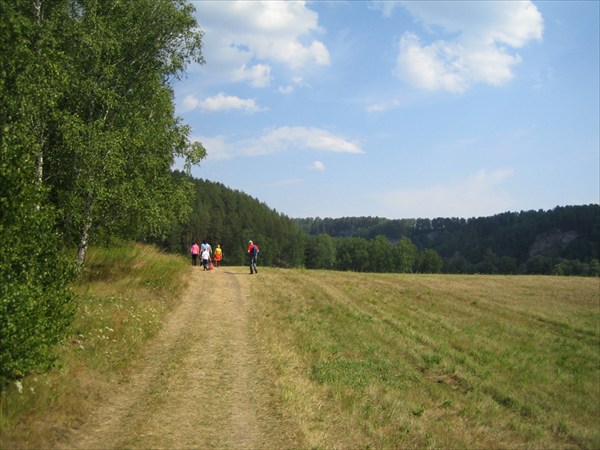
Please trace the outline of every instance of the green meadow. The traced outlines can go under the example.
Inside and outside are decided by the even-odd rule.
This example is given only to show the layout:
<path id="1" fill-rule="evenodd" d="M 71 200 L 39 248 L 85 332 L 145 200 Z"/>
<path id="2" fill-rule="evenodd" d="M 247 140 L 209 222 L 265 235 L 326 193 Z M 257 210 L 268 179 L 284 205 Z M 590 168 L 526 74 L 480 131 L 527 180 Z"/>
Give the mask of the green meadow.
<path id="1" fill-rule="evenodd" d="M 558 277 L 411 275 L 394 275 L 275 269 L 261 271 L 259 280 L 252 280 L 256 334 L 275 373 L 286 404 L 314 448 L 600 448 L 600 285 L 598 279 Z"/>

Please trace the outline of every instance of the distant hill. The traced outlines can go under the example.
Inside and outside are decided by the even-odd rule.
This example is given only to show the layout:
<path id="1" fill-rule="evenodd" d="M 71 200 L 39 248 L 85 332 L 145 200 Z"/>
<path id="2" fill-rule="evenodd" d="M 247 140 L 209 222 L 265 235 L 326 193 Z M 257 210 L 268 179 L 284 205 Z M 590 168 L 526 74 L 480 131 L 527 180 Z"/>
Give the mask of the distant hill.
<path id="1" fill-rule="evenodd" d="M 600 204 L 558 207 L 551 210 L 508 212 L 492 216 L 467 219 L 452 218 L 420 219 L 401 219 L 393 220 L 376 217 L 347 217 L 338 219 L 316 218 L 294 219 L 303 231 L 311 235 L 326 234 L 334 238 L 358 237 L 370 240 L 383 235 L 392 242 L 397 242 L 404 237 L 410 239 L 419 250 L 434 249 L 444 260 L 444 271 L 451 272 L 474 271 L 493 272 L 493 266 L 505 265 L 503 272 L 520 272 L 527 263 L 541 265 L 539 272 L 548 273 L 548 264 L 553 267 L 562 260 L 571 260 L 586 264 L 595 263 L 600 259 Z"/>

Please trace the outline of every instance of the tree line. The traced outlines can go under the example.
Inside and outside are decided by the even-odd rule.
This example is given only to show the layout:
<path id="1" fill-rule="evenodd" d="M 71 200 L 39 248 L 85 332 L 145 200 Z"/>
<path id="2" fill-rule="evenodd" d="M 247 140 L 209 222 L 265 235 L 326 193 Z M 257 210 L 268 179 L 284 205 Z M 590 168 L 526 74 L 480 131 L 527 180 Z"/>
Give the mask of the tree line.
<path id="1" fill-rule="evenodd" d="M 191 210 L 189 217 L 174 226 L 167 235 L 159 239 L 153 238 L 146 241 L 158 245 L 168 251 L 189 255 L 191 245 L 195 242 L 207 241 L 214 247 L 218 244 L 223 249 L 224 265 L 247 265 L 246 247 L 249 239 L 258 244 L 260 248 L 259 264 L 267 266 L 381 272 L 422 272 L 433 273 L 440 272 L 443 262 L 434 250 L 428 249 L 420 251 L 407 237 L 394 245 L 382 235 L 372 241 L 361 237 L 335 238 L 323 233 L 313 236 L 307 233 L 293 220 L 243 192 L 231 189 L 220 183 L 201 179 L 195 179 L 179 171 L 174 176 L 191 179 L 196 190 L 190 204 Z"/>
<path id="2" fill-rule="evenodd" d="M 146 241 L 155 244 L 169 251 L 188 255 L 193 242 L 208 241 L 214 249 L 218 243 L 222 248 L 224 256 L 223 264 L 232 265 L 244 265 L 247 261 L 246 248 L 249 240 L 256 242 L 260 248 L 260 264 L 281 267 L 298 267 L 303 265 L 305 233 L 286 216 L 277 212 L 258 200 L 240 191 L 231 189 L 220 183 L 199 179 L 195 179 L 182 172 L 175 172 L 174 177 L 190 180 L 193 184 L 193 194 L 190 201 L 190 213 L 185 219 L 178 222 L 161 239 L 151 238 Z"/>
<path id="3" fill-rule="evenodd" d="M 339 239 L 356 238 L 379 244 L 371 249 L 397 245 L 403 240 L 408 240 L 421 252 L 428 250 L 434 251 L 442 260 L 441 273 L 525 274 L 546 274 L 596 276 L 600 275 L 600 204 L 558 207 L 551 210 L 508 212 L 488 217 L 469 218 L 401 219 L 393 220 L 375 217 L 349 217 L 337 219 L 306 218 L 293 220 L 310 236 L 326 235 Z M 382 252 L 389 254 L 389 249 Z"/>
<path id="4" fill-rule="evenodd" d="M 558 207 L 549 211 L 531 211 L 468 219 L 449 218 L 392 220 L 372 217 L 318 218 L 291 219 L 244 193 L 211 181 L 191 178 L 196 188 L 189 217 L 174 227 L 166 238 L 155 242 L 171 251 L 187 253 L 192 242 L 206 240 L 214 245 L 219 244 L 225 253 L 225 264 L 236 265 L 246 264 L 245 247 L 250 238 L 261 246 L 260 263 L 266 265 L 315 269 L 349 270 L 363 272 L 412 273 L 451 273 L 599 275 L 600 223 L 600 205 Z M 183 173 L 177 173 L 178 177 L 188 177 Z"/>
<path id="5" fill-rule="evenodd" d="M 193 16 L 193 8 L 186 0 L 0 0 L 0 187 L 0 375 L 0 383 L 47 366 L 52 361 L 51 346 L 63 336 L 72 318 L 75 303 L 69 286 L 83 266 L 89 243 L 107 242 L 114 238 L 138 239 L 161 234 L 188 215 L 193 186 L 187 179 L 172 176 L 171 166 L 178 157 L 188 166 L 199 162 L 206 155 L 202 145 L 189 141 L 190 130 L 174 113 L 172 82 L 184 74 L 185 67 L 192 62 L 202 63 L 202 35 Z"/>

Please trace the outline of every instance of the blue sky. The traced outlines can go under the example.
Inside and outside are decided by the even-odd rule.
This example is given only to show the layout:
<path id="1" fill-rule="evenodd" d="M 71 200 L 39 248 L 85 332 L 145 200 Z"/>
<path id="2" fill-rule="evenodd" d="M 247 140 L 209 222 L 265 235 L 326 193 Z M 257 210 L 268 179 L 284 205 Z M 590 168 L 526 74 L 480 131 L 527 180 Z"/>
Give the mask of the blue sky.
<path id="1" fill-rule="evenodd" d="M 599 41 L 600 1 L 492 2 L 452 1 L 386 2 L 368 1 L 263 2 L 194 1 L 197 20 L 204 33 L 205 65 L 190 65 L 185 78 L 175 84 L 176 113 L 192 128 L 192 138 L 203 143 L 209 156 L 191 171 L 195 177 L 215 181 L 248 194 L 289 217 L 323 217 L 374 216 L 391 218 L 480 217 L 506 212 L 600 202 L 599 110 L 600 106 Z"/>

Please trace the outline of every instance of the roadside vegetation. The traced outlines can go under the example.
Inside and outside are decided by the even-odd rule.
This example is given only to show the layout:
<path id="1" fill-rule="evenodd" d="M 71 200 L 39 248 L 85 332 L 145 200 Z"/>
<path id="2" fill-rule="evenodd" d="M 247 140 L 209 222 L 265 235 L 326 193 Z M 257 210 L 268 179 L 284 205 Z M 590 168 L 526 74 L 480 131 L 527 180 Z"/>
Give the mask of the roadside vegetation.
<path id="1" fill-rule="evenodd" d="M 16 380 L 5 386 L 0 398 L 0 448 L 49 448 L 70 428 L 75 427 L 85 420 L 97 402 L 101 402 L 111 390 L 112 385 L 126 380 L 136 355 L 161 328 L 165 315 L 177 305 L 185 283 L 185 275 L 189 267 L 187 260 L 177 256 L 165 254 L 150 246 L 124 244 L 108 248 L 93 247 L 88 253 L 86 267 L 80 279 L 73 287 L 76 294 L 76 316 L 68 332 L 68 337 L 56 350 L 57 363 L 55 368 L 47 372 L 34 373 Z"/>

